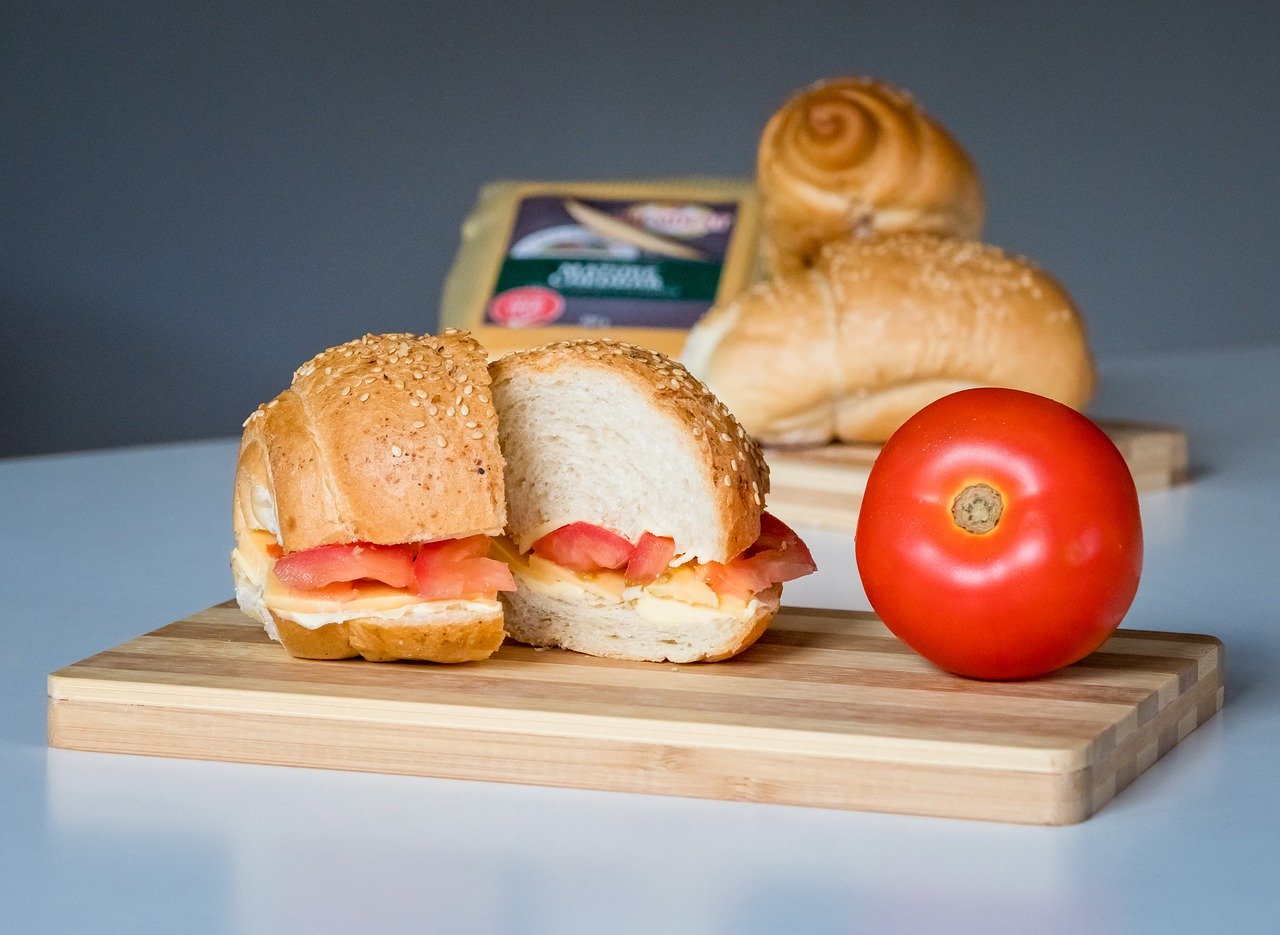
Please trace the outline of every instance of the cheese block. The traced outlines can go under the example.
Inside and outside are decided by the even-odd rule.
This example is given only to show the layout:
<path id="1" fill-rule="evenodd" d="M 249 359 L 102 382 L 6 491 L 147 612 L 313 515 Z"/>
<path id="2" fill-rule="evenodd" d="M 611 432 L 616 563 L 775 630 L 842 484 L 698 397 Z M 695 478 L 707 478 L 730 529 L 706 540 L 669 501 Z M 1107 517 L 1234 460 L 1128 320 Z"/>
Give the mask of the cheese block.
<path id="1" fill-rule="evenodd" d="M 443 291 L 439 326 L 470 330 L 493 355 L 558 340 L 607 336 L 676 356 L 682 347 L 688 330 L 712 305 L 732 298 L 755 279 L 758 211 L 754 184 L 745 180 L 687 179 L 625 182 L 560 182 L 506 181 L 487 184 L 463 226 L 461 245 Z"/>

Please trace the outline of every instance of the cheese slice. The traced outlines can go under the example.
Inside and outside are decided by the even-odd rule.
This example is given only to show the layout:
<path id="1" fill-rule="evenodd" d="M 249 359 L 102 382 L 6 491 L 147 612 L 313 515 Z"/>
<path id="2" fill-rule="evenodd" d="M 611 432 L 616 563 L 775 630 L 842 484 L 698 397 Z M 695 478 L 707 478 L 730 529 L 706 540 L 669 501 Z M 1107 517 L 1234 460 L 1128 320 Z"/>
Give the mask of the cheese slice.
<path id="1" fill-rule="evenodd" d="M 607 570 L 591 574 L 578 573 L 531 553 L 522 555 L 512 541 L 504 536 L 493 539 L 491 556 L 507 563 L 521 582 L 540 593 L 568 601 L 601 604 L 631 604 L 644 619 L 665 623 L 730 616 L 744 619 L 754 613 L 760 604 L 753 599 L 748 602 L 718 595 L 687 565 L 674 568 L 647 585 L 627 585 L 621 573 Z"/>

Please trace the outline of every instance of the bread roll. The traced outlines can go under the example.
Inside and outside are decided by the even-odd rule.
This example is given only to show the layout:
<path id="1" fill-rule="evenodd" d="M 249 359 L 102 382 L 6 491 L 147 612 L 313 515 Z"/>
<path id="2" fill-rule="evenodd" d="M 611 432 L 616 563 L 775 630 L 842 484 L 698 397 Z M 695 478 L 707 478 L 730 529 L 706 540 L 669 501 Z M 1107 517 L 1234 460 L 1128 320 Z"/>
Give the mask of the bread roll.
<path id="1" fill-rule="evenodd" d="M 325 545 L 359 542 L 387 545 L 414 544 L 500 533 L 506 520 L 501 457 L 484 350 L 466 334 L 448 333 L 439 337 L 404 334 L 372 335 L 323 351 L 295 371 L 290 387 L 256 410 L 245 423 L 234 485 L 233 523 L 237 543 L 231 563 L 241 607 L 297 657 L 332 659 L 361 655 L 374 660 L 411 659 L 450 662 L 482 658 L 496 650 L 503 637 L 501 604 L 495 599 L 420 600 L 414 593 L 383 587 L 346 604 L 314 598 L 283 587 L 271 572 L 277 556 Z"/>
<path id="2" fill-rule="evenodd" d="M 880 82 L 861 78 L 841 78 L 817 83 L 794 96 L 768 121 L 758 148 L 758 183 L 763 203 L 762 250 L 766 264 L 775 275 L 809 266 L 824 243 L 855 233 L 923 231 L 972 240 L 980 235 L 984 208 L 978 174 L 970 157 L 944 127 L 924 113 L 907 93 Z"/>
<path id="3" fill-rule="evenodd" d="M 975 386 L 1002 386 L 1035 392 L 1081 410 L 1092 394 L 1095 376 L 1083 322 L 1069 295 L 1048 273 L 995 247 L 925 234 L 894 234 L 871 238 L 850 238 L 827 245 L 812 268 L 763 282 L 705 316 L 691 332 L 682 359 L 733 410 L 749 432 L 766 445 L 813 445 L 831 441 L 882 442 L 922 406 L 952 392 Z"/>

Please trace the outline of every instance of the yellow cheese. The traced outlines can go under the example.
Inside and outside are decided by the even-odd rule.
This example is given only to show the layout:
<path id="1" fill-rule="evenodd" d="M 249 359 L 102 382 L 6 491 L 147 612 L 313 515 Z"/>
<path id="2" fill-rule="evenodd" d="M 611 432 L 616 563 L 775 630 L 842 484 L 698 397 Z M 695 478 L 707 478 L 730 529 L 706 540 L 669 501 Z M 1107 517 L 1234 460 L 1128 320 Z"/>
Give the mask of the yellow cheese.
<path id="1" fill-rule="evenodd" d="M 674 569 L 643 589 L 655 597 L 666 598 L 690 604 L 718 607 L 720 602 L 716 593 L 687 566 Z"/>
<path id="2" fill-rule="evenodd" d="M 242 534 L 233 553 L 233 561 L 237 561 L 246 574 L 251 580 L 259 582 L 265 580 L 275 560 L 271 552 L 278 548 L 274 535 L 262 529 L 252 529 Z"/>
<path id="3" fill-rule="evenodd" d="M 525 585 L 550 596 L 570 601 L 580 601 L 584 592 L 606 603 L 630 603 L 641 616 L 652 621 L 668 623 L 706 619 L 727 615 L 743 618 L 751 615 L 759 606 L 756 601 L 745 602 L 735 598 L 718 596 L 688 565 L 674 568 L 652 583 L 642 586 L 627 586 L 623 574 L 613 571 L 604 571 L 589 575 L 578 573 L 531 553 L 523 556 L 511 540 L 504 536 L 494 538 L 490 556 L 506 562 Z"/>
<path id="4" fill-rule="evenodd" d="M 625 584 L 622 574 L 612 571 L 603 571 L 592 574 L 581 574 L 549 561 L 535 554 L 529 554 L 521 571 L 525 578 L 544 583 L 560 583 L 572 585 L 600 597 L 619 601 L 623 599 Z"/>
<path id="5" fill-rule="evenodd" d="M 614 182 L 496 182 L 486 186 L 462 227 L 462 243 L 443 290 L 439 325 L 469 330 L 495 355 L 556 340 L 607 336 L 678 356 L 689 328 L 711 304 L 729 300 L 757 278 L 758 200 L 753 183 L 744 180 L 686 179 L 680 180 Z"/>
<path id="6" fill-rule="evenodd" d="M 336 610 L 378 613 L 395 610 L 415 604 L 423 603 L 422 598 L 405 590 L 374 582 L 363 582 L 357 587 L 356 594 L 349 600 L 336 600 L 313 597 L 290 588 L 273 575 L 266 578 L 265 601 L 273 610 L 290 613 L 317 613 Z"/>

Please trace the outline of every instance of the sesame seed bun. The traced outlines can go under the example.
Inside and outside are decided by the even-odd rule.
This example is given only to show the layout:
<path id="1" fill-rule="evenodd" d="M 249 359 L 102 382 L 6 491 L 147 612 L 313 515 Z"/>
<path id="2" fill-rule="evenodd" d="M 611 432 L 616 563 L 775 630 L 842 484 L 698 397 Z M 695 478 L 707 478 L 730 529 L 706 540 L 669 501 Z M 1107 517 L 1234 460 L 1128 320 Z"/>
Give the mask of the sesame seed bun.
<path id="1" fill-rule="evenodd" d="M 266 531 L 287 554 L 324 545 L 357 542 L 404 544 L 500 533 L 504 525 L 503 468 L 484 350 L 467 334 L 448 332 L 440 336 L 402 334 L 370 335 L 324 351 L 297 368 L 289 388 L 259 408 L 245 421 L 234 486 L 233 525 L 238 545 L 231 558 L 240 606 L 295 655 L 307 658 L 415 659 L 448 662 L 485 658 L 502 642 L 501 604 L 492 601 L 422 602 L 361 616 L 326 611 L 324 602 L 300 611 L 294 594 L 290 611 L 273 605 L 268 584 L 272 559 L 264 558 L 257 533 Z"/>
<path id="2" fill-rule="evenodd" d="M 500 532 L 504 523 L 502 465 L 484 350 L 466 333 L 447 333 L 439 337 L 404 334 L 369 335 L 322 352 L 298 368 L 288 389 L 257 409 L 245 423 L 237 471 L 234 514 L 237 527 L 269 528 L 287 553 L 327 544 L 363 541 L 390 545 Z M 267 501 L 274 506 L 276 526 L 257 514 Z"/>

